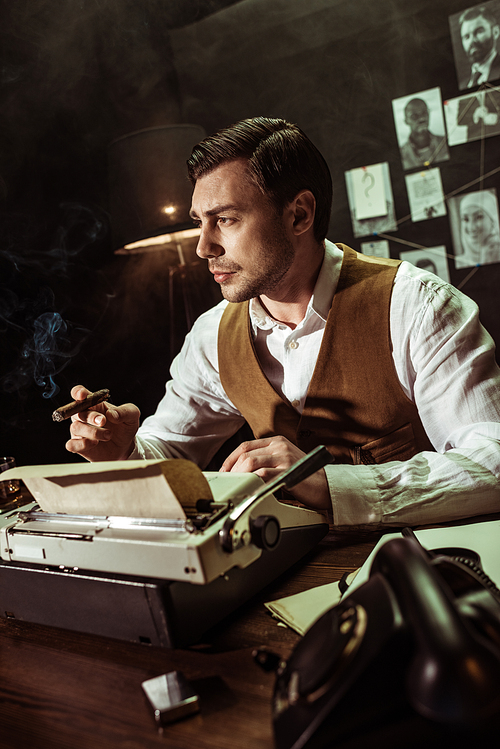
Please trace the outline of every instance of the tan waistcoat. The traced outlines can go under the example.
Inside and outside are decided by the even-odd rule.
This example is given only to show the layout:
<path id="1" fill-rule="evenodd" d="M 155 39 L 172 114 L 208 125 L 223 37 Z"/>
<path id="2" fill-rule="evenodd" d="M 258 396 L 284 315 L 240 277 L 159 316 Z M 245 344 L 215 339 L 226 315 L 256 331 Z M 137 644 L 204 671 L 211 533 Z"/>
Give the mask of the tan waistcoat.
<path id="1" fill-rule="evenodd" d="M 382 463 L 391 460 L 406 460 L 422 450 L 433 450 L 414 405 L 401 388 L 391 355 L 390 326 L 390 301 L 394 279 L 400 261 L 367 257 L 343 245 L 337 245 L 345 252 L 338 284 L 327 320 L 321 347 L 301 416 L 283 396 L 276 391 L 265 376 L 255 353 L 248 309 L 249 303 L 228 304 L 221 319 L 218 337 L 219 372 L 222 384 L 227 395 L 249 424 L 256 438 L 282 434 L 306 453 L 323 443 L 340 463 Z"/>

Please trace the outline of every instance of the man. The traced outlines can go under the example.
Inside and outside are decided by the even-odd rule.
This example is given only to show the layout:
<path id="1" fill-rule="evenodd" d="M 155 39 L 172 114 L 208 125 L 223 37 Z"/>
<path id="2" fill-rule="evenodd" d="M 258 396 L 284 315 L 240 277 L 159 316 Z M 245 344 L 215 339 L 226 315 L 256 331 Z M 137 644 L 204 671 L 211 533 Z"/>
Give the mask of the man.
<path id="1" fill-rule="evenodd" d="M 459 18 L 459 24 L 463 48 L 471 67 L 469 78 L 461 80 L 459 85 L 460 89 L 469 88 L 500 78 L 500 59 L 498 55 L 496 46 L 500 33 L 500 29 L 497 19 L 485 6 L 476 6 L 465 11 Z"/>
<path id="2" fill-rule="evenodd" d="M 408 140 L 400 149 L 403 168 L 406 170 L 430 165 L 435 161 L 441 161 L 449 159 L 449 155 L 444 135 L 440 137 L 429 131 L 429 112 L 426 102 L 418 98 L 409 100 L 405 108 L 405 123 L 410 129 L 410 134 Z"/>
<path id="3" fill-rule="evenodd" d="M 323 157 L 299 128 L 282 120 L 255 117 L 218 132 L 195 147 L 187 165 L 194 188 L 191 214 L 201 231 L 197 253 L 206 260 L 226 299 L 197 320 L 172 368 L 165 395 L 155 414 L 140 424 L 137 406 L 102 404 L 73 418 L 68 449 L 92 461 L 157 457 L 185 457 L 205 467 L 222 444 L 247 421 L 256 437 L 239 445 L 224 461 L 221 471 L 254 472 L 269 481 L 318 444 L 325 444 L 337 460 L 294 488 L 294 497 L 310 507 L 333 511 L 334 522 L 340 526 L 417 523 L 446 520 L 500 509 L 500 373 L 494 359 L 494 344 L 479 323 L 476 304 L 449 285 L 405 262 L 367 257 L 326 240 L 332 197 L 331 176 Z M 82 399 L 89 391 L 76 385 L 71 396 Z"/>

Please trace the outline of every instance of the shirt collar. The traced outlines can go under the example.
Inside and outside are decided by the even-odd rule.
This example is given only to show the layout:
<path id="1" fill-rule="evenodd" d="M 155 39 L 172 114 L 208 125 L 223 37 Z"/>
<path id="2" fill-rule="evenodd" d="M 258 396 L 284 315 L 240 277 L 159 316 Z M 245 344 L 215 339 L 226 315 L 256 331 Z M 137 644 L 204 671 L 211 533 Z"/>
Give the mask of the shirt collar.
<path id="1" fill-rule="evenodd" d="M 343 256 L 343 251 L 329 240 L 325 240 L 325 251 L 324 258 L 313 293 L 309 301 L 304 320 L 315 314 L 325 322 L 331 307 L 340 272 Z M 250 321 L 255 335 L 257 327 L 266 331 L 279 324 L 268 315 L 257 297 L 250 300 L 249 309 Z"/>

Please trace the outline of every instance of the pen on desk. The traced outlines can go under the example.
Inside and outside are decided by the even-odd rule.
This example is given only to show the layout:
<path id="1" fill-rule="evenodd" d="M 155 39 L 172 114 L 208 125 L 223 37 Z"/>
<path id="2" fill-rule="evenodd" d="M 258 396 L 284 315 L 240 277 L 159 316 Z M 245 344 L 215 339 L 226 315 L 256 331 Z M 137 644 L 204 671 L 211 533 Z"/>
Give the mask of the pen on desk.
<path id="1" fill-rule="evenodd" d="M 74 401 L 55 410 L 52 415 L 53 420 L 59 422 L 67 419 L 74 415 L 86 410 L 110 398 L 110 391 L 107 389 L 102 389 L 90 394 L 86 399 Z"/>

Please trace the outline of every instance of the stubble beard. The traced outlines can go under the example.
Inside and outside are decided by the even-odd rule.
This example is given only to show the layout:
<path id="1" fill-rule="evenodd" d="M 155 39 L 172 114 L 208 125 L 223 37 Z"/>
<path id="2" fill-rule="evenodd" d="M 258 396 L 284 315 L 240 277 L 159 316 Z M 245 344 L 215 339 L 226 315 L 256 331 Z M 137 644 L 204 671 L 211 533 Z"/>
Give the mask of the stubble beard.
<path id="1" fill-rule="evenodd" d="M 227 272 L 232 271 L 238 274 L 235 280 L 231 278 L 220 284 L 222 295 L 227 301 L 235 303 L 243 302 L 264 295 L 270 295 L 276 289 L 292 266 L 295 255 L 295 249 L 283 231 L 278 231 L 267 241 L 265 248 L 261 248 L 259 255 L 254 261 L 254 265 L 257 269 L 256 274 L 249 278 L 239 277 L 239 274 L 242 270 L 241 266 L 227 267 Z M 216 268 L 220 268 L 219 263 Z"/>

